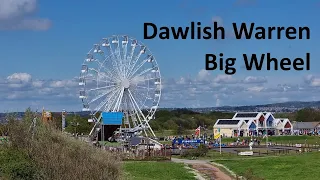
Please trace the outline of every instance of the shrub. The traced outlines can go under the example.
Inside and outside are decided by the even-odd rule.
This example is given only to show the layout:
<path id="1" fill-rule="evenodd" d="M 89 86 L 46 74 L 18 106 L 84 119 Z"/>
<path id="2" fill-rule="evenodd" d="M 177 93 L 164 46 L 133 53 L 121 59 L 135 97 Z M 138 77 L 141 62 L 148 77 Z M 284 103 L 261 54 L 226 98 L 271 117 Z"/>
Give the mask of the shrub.
<path id="1" fill-rule="evenodd" d="M 26 154 L 16 150 L 10 148 L 6 149 L 2 147 L 1 149 L 0 147 L 0 178 L 15 179 L 31 180 L 36 178 L 37 174 L 36 176 L 35 166 Z"/>
<path id="2" fill-rule="evenodd" d="M 208 149 L 205 145 L 201 144 L 198 148 L 194 149 L 192 149 L 184 151 L 184 154 L 183 152 L 182 157 L 202 157 L 206 155 L 208 151 Z"/>
<path id="3" fill-rule="evenodd" d="M 265 179 L 255 176 L 252 169 L 249 169 L 243 173 L 243 177 L 244 177 L 248 180 L 263 180 Z"/>
<path id="4" fill-rule="evenodd" d="M 2 146 L 11 152 L 10 156 L 17 158 L 25 157 L 25 161 L 21 161 L 21 163 L 10 163 L 4 168 L 1 167 L 0 169 L 4 169 L 2 173 L 12 179 L 12 177 L 22 177 L 22 179 L 28 179 L 28 174 L 31 179 L 62 179 L 66 180 L 81 179 L 112 179 L 116 180 L 121 178 L 121 162 L 119 157 L 104 150 L 98 149 L 83 142 L 78 141 L 67 136 L 56 130 L 50 124 L 46 125 L 37 122 L 36 130 L 34 132 L 34 136 L 30 131 L 30 120 L 19 121 L 11 120 L 9 123 L 9 142 L 7 147 Z M 8 151 L 3 151 L 3 153 L 8 153 Z M 37 172 L 33 172 L 35 168 Z"/>

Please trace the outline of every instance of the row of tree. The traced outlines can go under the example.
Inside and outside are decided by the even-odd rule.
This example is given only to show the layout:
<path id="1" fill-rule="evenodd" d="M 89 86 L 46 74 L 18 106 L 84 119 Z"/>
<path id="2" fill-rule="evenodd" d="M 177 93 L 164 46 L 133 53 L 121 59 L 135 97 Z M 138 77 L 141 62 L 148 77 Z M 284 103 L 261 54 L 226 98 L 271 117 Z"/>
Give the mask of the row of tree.
<path id="1" fill-rule="evenodd" d="M 212 129 L 213 126 L 217 119 L 227 119 L 233 117 L 234 113 L 226 112 L 197 113 L 187 109 L 177 109 L 172 111 L 164 110 L 160 110 L 156 112 L 155 116 L 156 118 L 150 122 L 151 127 L 156 131 L 173 130 L 182 132 L 186 130 L 193 130 L 200 126 L 205 127 L 208 129 Z M 79 115 L 75 114 L 71 114 L 66 117 L 66 124 L 67 126 L 65 130 L 70 133 L 87 134 L 89 133 L 93 125 L 92 123 L 88 123 L 88 117 L 83 117 Z M 288 118 L 292 121 L 310 122 L 313 121 L 320 121 L 320 110 L 310 108 L 306 108 L 293 113 L 280 113 L 273 115 L 277 118 Z M 53 113 L 53 119 L 54 123 L 58 129 L 61 129 L 61 113 Z M 7 130 L 5 126 L 0 124 L 0 134 L 4 134 Z"/>

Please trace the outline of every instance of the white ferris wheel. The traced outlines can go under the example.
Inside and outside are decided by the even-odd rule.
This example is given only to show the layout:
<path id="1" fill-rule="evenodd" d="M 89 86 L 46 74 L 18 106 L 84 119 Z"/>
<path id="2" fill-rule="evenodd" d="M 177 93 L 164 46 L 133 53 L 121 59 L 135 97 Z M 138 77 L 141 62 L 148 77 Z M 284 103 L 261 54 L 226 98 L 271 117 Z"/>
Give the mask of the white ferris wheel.
<path id="1" fill-rule="evenodd" d="M 161 77 L 160 70 L 155 58 L 146 46 L 136 40 L 125 35 L 114 35 L 107 38 L 103 38 L 100 43 L 94 44 L 93 48 L 89 51 L 81 69 L 79 84 L 81 88 L 79 97 L 82 101 L 83 105 L 83 111 L 90 111 L 95 125 L 90 134 L 94 133 L 96 127 L 97 129 L 101 122 L 101 116 L 96 115 L 102 112 L 123 112 L 123 122 L 129 130 L 137 132 L 143 132 L 147 135 L 155 136 L 149 124 L 150 120 L 154 119 L 154 115 L 159 105 L 161 94 Z"/>

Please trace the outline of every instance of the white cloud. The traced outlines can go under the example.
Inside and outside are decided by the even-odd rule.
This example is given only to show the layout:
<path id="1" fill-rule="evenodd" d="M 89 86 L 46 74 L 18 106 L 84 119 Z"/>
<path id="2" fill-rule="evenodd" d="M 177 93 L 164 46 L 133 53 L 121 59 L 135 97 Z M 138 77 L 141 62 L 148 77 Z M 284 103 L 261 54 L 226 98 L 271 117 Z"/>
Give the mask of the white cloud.
<path id="1" fill-rule="evenodd" d="M 37 80 L 35 81 L 33 81 L 32 84 L 33 86 L 39 88 L 43 86 L 44 82 L 45 81 L 41 81 Z"/>
<path id="2" fill-rule="evenodd" d="M 36 17 L 35 15 L 37 8 L 38 1 L 36 0 L 0 0 L 0 30 L 19 30 L 23 29 L 30 30 L 45 30 L 49 29 L 51 25 L 51 21 L 49 19 Z"/>
<path id="3" fill-rule="evenodd" d="M 305 101 L 320 100 L 320 89 L 317 83 L 319 80 L 318 76 L 312 75 L 300 78 L 294 77 L 296 84 L 287 84 L 279 80 L 274 84 L 271 83 L 273 81 L 266 77 L 251 76 L 243 77 L 226 75 L 222 74 L 218 75 L 212 75 L 210 71 L 202 70 L 192 76 L 176 78 L 163 78 L 162 94 L 160 102 L 160 107 L 203 107 L 222 106 L 229 105 L 233 106 L 238 105 L 262 104 L 280 102 L 295 100 Z M 78 80 L 74 78 L 58 80 L 42 80 L 33 78 L 29 73 L 14 73 L 4 78 L 0 77 L 0 107 L 0 111 L 13 110 L 23 110 L 29 106 L 35 108 L 41 108 L 43 106 L 51 110 L 59 110 L 64 109 L 81 111 L 82 105 L 79 97 L 79 91 Z M 269 83 L 264 83 L 268 80 Z"/>
<path id="4" fill-rule="evenodd" d="M 7 77 L 8 82 L 10 83 L 15 82 L 26 83 L 31 81 L 31 79 L 32 79 L 30 74 L 24 73 L 15 73 Z"/>
<path id="5" fill-rule="evenodd" d="M 233 78 L 231 75 L 227 75 L 223 74 L 224 75 L 218 75 L 214 78 L 214 82 L 216 83 L 225 84 L 235 83 L 238 82 L 234 79 Z"/>
<path id="6" fill-rule="evenodd" d="M 248 76 L 244 79 L 244 83 L 266 83 L 267 82 L 267 78 L 265 77 L 260 77 Z"/>
<path id="7" fill-rule="evenodd" d="M 261 92 L 264 88 L 265 87 L 254 86 L 253 87 L 249 87 L 246 89 L 250 92 Z"/>
<path id="8" fill-rule="evenodd" d="M 28 85 L 28 84 L 32 79 L 30 74 L 24 73 L 15 73 L 11 75 L 6 78 L 7 80 L 8 86 L 12 88 L 20 88 L 25 86 Z"/>
<path id="9" fill-rule="evenodd" d="M 61 88 L 66 87 L 64 88 L 69 87 L 74 87 L 78 85 L 78 83 L 72 80 L 59 80 L 57 81 L 53 81 L 50 83 L 50 87 L 57 88 Z"/>
<path id="10" fill-rule="evenodd" d="M 199 77 L 197 77 L 199 81 L 206 81 L 210 80 L 211 76 L 210 72 L 204 69 L 203 69 L 199 71 L 198 76 Z"/>

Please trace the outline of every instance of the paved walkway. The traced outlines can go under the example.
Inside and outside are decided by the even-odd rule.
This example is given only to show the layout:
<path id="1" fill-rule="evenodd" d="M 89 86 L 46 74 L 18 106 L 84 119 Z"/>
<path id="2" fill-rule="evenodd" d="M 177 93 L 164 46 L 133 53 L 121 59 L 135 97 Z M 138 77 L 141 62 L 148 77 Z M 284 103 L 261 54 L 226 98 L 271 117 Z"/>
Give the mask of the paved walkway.
<path id="1" fill-rule="evenodd" d="M 192 168 L 199 172 L 202 175 L 206 177 L 211 180 L 230 180 L 234 179 L 232 178 L 223 172 L 218 168 L 214 166 L 207 160 L 192 160 L 182 159 L 172 158 L 170 159 L 174 162 L 180 163 L 184 163 L 192 166 Z M 197 176 L 197 179 L 204 179 L 206 178 L 202 177 Z"/>

